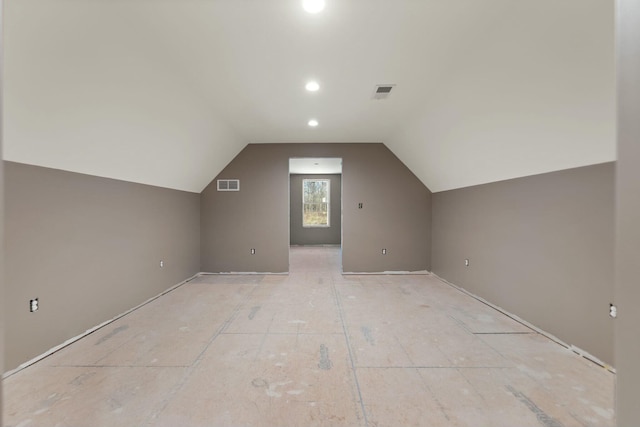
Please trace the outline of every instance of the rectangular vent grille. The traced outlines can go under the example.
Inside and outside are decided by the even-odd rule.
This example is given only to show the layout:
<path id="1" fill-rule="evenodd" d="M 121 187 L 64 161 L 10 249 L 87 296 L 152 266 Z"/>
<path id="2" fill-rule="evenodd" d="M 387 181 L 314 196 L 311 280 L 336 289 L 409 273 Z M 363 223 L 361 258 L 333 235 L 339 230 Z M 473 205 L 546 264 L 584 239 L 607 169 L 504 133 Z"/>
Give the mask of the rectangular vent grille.
<path id="1" fill-rule="evenodd" d="M 221 179 L 217 180 L 217 190 L 220 191 L 239 191 L 240 184 L 239 183 L 239 179 Z"/>
<path id="2" fill-rule="evenodd" d="M 395 86 L 395 84 L 379 84 L 381 85 L 376 85 L 375 90 L 373 95 L 373 99 L 380 100 L 386 99 L 389 97 L 392 90 Z"/>

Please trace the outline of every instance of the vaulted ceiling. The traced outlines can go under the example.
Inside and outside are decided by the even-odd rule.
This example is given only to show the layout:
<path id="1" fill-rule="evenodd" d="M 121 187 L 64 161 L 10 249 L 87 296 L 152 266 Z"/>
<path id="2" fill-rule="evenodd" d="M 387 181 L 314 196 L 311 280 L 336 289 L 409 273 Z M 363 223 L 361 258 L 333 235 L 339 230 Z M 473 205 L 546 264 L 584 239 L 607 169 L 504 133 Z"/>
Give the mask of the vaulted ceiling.
<path id="1" fill-rule="evenodd" d="M 326 0 L 326 10 L 313 16 L 302 9 L 300 0 L 5 0 L 4 133 L 4 159 L 199 193 L 246 144 L 277 142 L 384 142 L 433 192 L 615 160 L 614 1 L 602 0 Z M 376 84 L 396 84 L 387 100 L 372 100 Z M 308 93 L 303 86 L 311 78 L 321 85 L 317 93 Z M 306 125 L 312 117 L 320 122 L 314 129 Z"/>

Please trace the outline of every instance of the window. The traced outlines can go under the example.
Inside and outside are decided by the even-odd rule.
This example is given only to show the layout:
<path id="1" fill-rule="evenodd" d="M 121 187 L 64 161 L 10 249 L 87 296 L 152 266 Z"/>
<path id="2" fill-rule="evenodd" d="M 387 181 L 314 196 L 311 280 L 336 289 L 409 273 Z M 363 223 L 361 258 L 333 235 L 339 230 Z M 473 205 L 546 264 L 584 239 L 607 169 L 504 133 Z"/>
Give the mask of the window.
<path id="1" fill-rule="evenodd" d="M 330 180 L 326 179 L 303 179 L 303 207 L 302 211 L 303 219 L 303 227 L 330 227 Z"/>

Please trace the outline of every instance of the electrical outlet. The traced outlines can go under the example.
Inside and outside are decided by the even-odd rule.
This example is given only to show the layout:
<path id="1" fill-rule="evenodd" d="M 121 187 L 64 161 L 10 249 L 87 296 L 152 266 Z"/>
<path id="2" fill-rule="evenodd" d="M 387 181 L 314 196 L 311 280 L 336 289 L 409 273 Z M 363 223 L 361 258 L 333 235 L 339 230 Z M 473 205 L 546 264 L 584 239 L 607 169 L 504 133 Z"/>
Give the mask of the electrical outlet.
<path id="1" fill-rule="evenodd" d="M 469 259 L 465 259 L 465 266 L 467 266 L 468 268 L 469 264 Z"/>
<path id="2" fill-rule="evenodd" d="M 358 209 L 362 209 L 363 207 L 363 203 L 358 203 Z"/>
<path id="3" fill-rule="evenodd" d="M 161 268 L 164 267 L 164 261 L 161 260 L 160 262 L 160 266 Z"/>
<path id="4" fill-rule="evenodd" d="M 610 309 L 609 313 L 610 317 L 615 318 L 617 317 L 617 306 L 610 304 Z"/>
<path id="5" fill-rule="evenodd" d="M 29 306 L 30 312 L 34 312 L 38 310 L 39 308 L 39 303 L 38 298 L 34 298 L 36 299 L 31 299 L 30 302 Z"/>
<path id="6" fill-rule="evenodd" d="M 382 248 L 384 249 L 382 249 L 382 254 L 385 255 L 387 254 L 387 249 Z"/>
<path id="7" fill-rule="evenodd" d="M 251 255 L 255 255 L 256 253 L 256 249 L 252 248 L 250 251 Z"/>

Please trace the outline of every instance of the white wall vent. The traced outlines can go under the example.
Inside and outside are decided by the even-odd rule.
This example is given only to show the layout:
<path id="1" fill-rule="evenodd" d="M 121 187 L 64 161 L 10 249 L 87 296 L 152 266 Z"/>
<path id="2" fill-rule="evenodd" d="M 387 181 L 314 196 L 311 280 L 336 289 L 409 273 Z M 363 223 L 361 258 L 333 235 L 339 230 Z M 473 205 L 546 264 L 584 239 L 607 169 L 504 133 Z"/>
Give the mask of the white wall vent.
<path id="1" fill-rule="evenodd" d="M 239 183 L 239 179 L 221 179 L 217 180 L 217 190 L 220 191 L 239 191 L 240 184 Z"/>
<path id="2" fill-rule="evenodd" d="M 375 90 L 373 95 L 373 99 L 379 100 L 383 100 L 388 98 L 389 97 L 392 90 L 396 85 L 394 84 L 378 84 L 380 85 L 376 85 Z"/>

